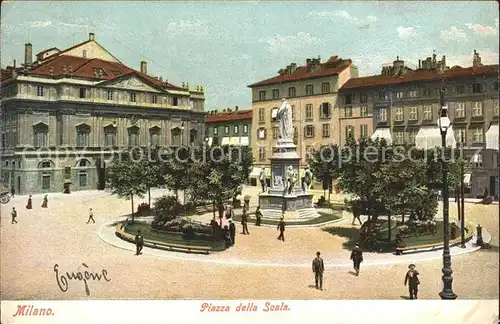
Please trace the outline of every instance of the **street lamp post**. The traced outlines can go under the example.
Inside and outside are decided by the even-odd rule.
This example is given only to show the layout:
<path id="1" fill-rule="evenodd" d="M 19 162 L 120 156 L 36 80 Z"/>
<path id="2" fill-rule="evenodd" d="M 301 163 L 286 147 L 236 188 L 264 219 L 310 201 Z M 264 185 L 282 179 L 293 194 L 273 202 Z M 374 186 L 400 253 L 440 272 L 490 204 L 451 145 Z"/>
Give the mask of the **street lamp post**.
<path id="1" fill-rule="evenodd" d="M 451 123 L 448 114 L 448 107 L 444 105 L 444 100 L 443 96 L 444 92 L 441 88 L 441 104 L 440 117 L 438 120 L 438 125 L 440 130 L 442 143 L 442 156 L 441 154 L 442 162 L 443 204 L 443 223 L 444 235 L 443 258 L 443 267 L 442 271 L 443 289 L 438 295 L 444 300 L 454 300 L 458 296 L 454 294 L 452 288 L 453 277 L 452 276 L 451 259 L 449 243 L 449 204 L 448 181 L 448 167 L 446 159 L 446 135 Z"/>
<path id="2" fill-rule="evenodd" d="M 461 147 L 460 180 L 461 178 L 460 185 L 460 199 L 459 203 L 461 206 L 460 210 L 461 216 L 460 214 L 461 228 L 461 248 L 465 248 L 466 247 L 465 242 L 465 223 L 464 219 L 465 215 L 464 208 L 464 166 L 463 159 L 464 139 L 464 135 L 462 131 L 461 136 Z"/>

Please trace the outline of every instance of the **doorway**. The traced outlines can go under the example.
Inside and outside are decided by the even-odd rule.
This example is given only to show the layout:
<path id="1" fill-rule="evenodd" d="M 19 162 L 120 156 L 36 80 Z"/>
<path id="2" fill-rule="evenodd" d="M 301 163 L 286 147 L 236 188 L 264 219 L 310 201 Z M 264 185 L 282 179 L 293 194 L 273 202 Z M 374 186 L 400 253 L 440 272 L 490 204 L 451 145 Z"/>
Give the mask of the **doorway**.
<path id="1" fill-rule="evenodd" d="M 17 178 L 17 193 L 20 194 L 21 194 L 21 178 L 19 175 Z"/>
<path id="2" fill-rule="evenodd" d="M 106 172 L 105 168 L 106 168 L 105 162 L 101 159 L 96 159 L 96 169 L 98 181 L 97 182 L 97 190 L 103 190 L 105 189 L 106 181 L 106 177 L 105 179 Z"/>

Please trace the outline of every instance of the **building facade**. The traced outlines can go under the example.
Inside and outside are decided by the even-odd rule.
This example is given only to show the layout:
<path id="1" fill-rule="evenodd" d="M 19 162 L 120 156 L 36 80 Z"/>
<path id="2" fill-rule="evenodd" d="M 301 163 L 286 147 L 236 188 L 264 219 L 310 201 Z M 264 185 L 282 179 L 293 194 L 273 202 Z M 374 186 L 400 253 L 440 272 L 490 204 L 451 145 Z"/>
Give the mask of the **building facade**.
<path id="1" fill-rule="evenodd" d="M 224 109 L 222 113 L 216 110 L 210 111 L 206 117 L 206 140 L 209 146 L 217 145 L 251 146 L 252 126 L 252 110 L 239 110 L 237 105 L 234 111 L 231 109 Z"/>
<path id="2" fill-rule="evenodd" d="M 294 63 L 279 71 L 277 76 L 249 85 L 252 90 L 252 105 L 253 115 L 252 128 L 254 132 L 252 136 L 253 152 L 256 161 L 251 177 L 257 178 L 261 168 L 265 167 L 267 171 L 267 177 L 270 178 L 270 160 L 278 135 L 278 122 L 276 116 L 282 98 L 286 98 L 293 110 L 292 117 L 294 128 L 294 141 L 301 159 L 300 164 L 302 172 L 307 163 L 308 152 L 325 144 L 338 143 L 340 139 L 339 116 L 339 110 L 336 104 L 339 88 L 351 78 L 358 76 L 358 71 L 350 59 L 345 60 L 336 56 L 331 56 L 327 62 L 322 63 L 320 58 L 307 59 L 305 66 L 298 66 Z"/>
<path id="3" fill-rule="evenodd" d="M 127 67 L 95 41 L 94 33 L 90 33 L 88 40 L 63 51 L 53 48 L 38 53 L 36 62 L 32 60 L 32 44 L 25 44 L 25 60 L 21 67 L 11 66 L 2 71 L 1 86 L 1 109 L 0 128 L 1 140 L 0 175 L 5 183 L 14 188 L 19 195 L 43 192 L 59 192 L 77 190 L 104 189 L 106 163 L 114 153 L 133 147 L 172 147 L 203 142 L 205 121 L 203 88 L 190 89 L 188 85 L 177 86 L 147 74 L 147 62 L 141 61 L 140 72 Z"/>
<path id="4" fill-rule="evenodd" d="M 340 89 L 339 104 L 341 112 L 341 124 L 345 129 L 344 143 L 346 137 L 358 138 L 364 136 L 381 137 L 394 144 L 406 144 L 415 145 L 420 148 L 431 148 L 441 145 L 441 139 L 437 124 L 438 115 L 440 108 L 440 91 L 443 86 L 445 101 L 449 108 L 452 124 L 447 136 L 447 144 L 454 147 L 459 143 L 463 134 L 466 154 L 472 156 L 471 164 L 472 172 L 466 176 L 467 187 L 466 194 L 470 197 L 482 196 L 486 189 L 490 195 L 498 195 L 498 162 L 499 74 L 498 65 L 482 65 L 480 55 L 475 51 L 471 67 L 464 68 L 457 66 L 450 68 L 446 66 L 446 57 L 437 62 L 435 54 L 420 62 L 417 71 L 406 67 L 405 62 L 397 58 L 390 67 L 383 67 L 381 75 L 356 78 L 352 78 Z M 370 120 L 373 127 L 368 126 L 367 134 L 361 131 L 361 125 L 370 124 Z"/>

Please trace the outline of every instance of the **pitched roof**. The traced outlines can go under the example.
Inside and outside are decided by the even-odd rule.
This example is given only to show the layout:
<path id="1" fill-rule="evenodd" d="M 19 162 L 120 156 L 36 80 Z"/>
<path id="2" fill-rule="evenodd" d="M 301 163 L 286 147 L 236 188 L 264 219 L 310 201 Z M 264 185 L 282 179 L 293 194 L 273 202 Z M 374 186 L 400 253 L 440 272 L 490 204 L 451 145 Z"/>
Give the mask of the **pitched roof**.
<path id="1" fill-rule="evenodd" d="M 157 87 L 172 89 L 183 90 L 185 89 L 174 85 L 167 82 L 161 81 L 151 76 L 142 73 L 117 62 L 111 62 L 96 58 L 91 59 L 87 58 L 59 54 L 51 60 L 44 61 L 41 65 L 35 67 L 31 70 L 31 74 L 34 75 L 54 77 L 61 76 L 71 73 L 72 76 L 90 79 L 112 80 L 125 75 L 134 74 L 139 76 L 147 82 Z M 105 72 L 99 75 L 95 74 L 100 71 Z M 2 70 L 2 82 L 4 73 Z"/>
<path id="2" fill-rule="evenodd" d="M 252 119 L 252 110 L 240 110 L 238 111 L 225 112 L 216 114 L 210 114 L 206 115 L 206 122 L 208 123 L 219 122 L 227 121 L 240 120 Z"/>
<path id="3" fill-rule="evenodd" d="M 307 66 L 301 66 L 297 67 L 295 71 L 290 74 L 280 75 L 267 79 L 248 85 L 249 88 L 255 87 L 275 84 L 291 82 L 308 79 L 322 77 L 332 76 L 337 75 L 341 72 L 347 68 L 352 64 L 352 60 L 348 59 L 344 60 L 336 56 L 332 56 L 327 62 L 319 64 L 318 68 L 317 68 L 309 72 Z M 336 62 L 342 60 L 339 64 L 333 64 Z"/>
<path id="4" fill-rule="evenodd" d="M 465 68 L 457 67 L 447 70 L 440 74 L 436 72 L 424 70 L 409 71 L 404 77 L 398 77 L 378 75 L 363 77 L 349 79 L 341 88 L 340 91 L 344 90 L 358 88 L 400 84 L 423 81 L 438 81 L 442 79 L 454 79 L 469 76 L 474 76 L 499 75 L 499 64 L 495 65 L 485 65 L 478 67 L 471 67 Z"/>

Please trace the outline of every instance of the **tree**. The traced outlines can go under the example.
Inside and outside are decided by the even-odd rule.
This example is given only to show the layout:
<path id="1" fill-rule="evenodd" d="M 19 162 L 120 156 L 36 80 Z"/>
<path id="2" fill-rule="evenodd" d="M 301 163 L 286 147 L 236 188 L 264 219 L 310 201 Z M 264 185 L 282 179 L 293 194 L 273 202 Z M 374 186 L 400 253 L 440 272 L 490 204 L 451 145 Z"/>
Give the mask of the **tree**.
<path id="1" fill-rule="evenodd" d="M 157 160 L 158 154 L 158 150 L 153 150 L 150 155 L 150 158 L 141 162 L 143 168 L 144 176 L 142 180 L 147 190 L 148 196 L 148 204 L 151 209 L 151 188 L 157 187 L 161 185 L 164 181 L 162 173 L 162 167 L 161 162 Z"/>
<path id="2" fill-rule="evenodd" d="M 318 150 L 314 150 L 311 154 L 308 159 L 308 163 L 309 167 L 315 178 L 323 183 L 323 190 L 329 189 L 332 180 L 337 179 L 339 175 L 340 163 L 339 157 L 340 149 L 337 144 L 332 144 L 323 146 Z"/>
<path id="3" fill-rule="evenodd" d="M 192 162 L 190 158 L 190 153 L 188 148 L 183 148 L 179 150 L 174 154 L 171 154 L 167 157 L 166 161 L 162 163 L 161 168 L 161 172 L 163 175 L 165 185 L 168 189 L 173 190 L 177 199 L 179 190 L 186 190 L 189 185 L 190 180 L 188 176 L 189 176 L 189 169 Z"/>
<path id="4" fill-rule="evenodd" d="M 144 197 L 147 189 L 144 183 L 144 168 L 142 167 L 140 162 L 134 162 L 129 152 L 124 152 L 113 159 L 112 165 L 108 168 L 107 181 L 107 186 L 112 190 L 112 194 L 117 194 L 120 198 L 131 199 L 132 223 L 134 220 L 134 196 Z"/>

